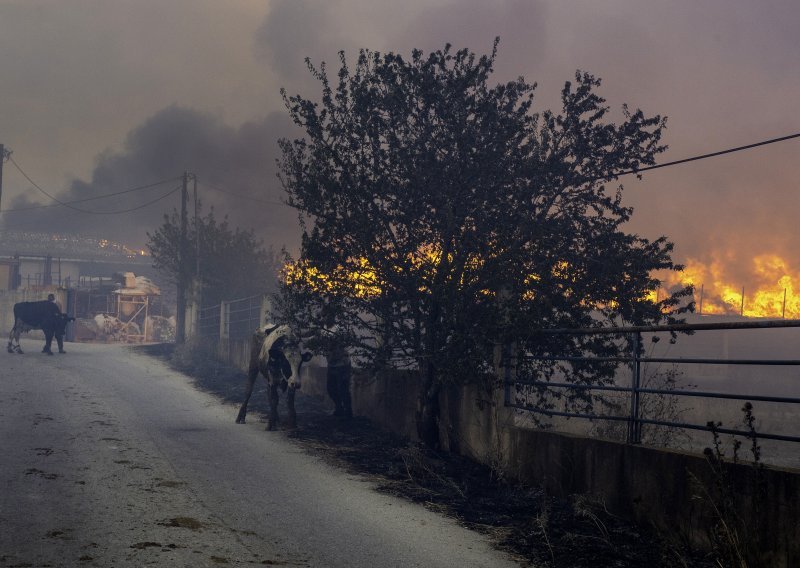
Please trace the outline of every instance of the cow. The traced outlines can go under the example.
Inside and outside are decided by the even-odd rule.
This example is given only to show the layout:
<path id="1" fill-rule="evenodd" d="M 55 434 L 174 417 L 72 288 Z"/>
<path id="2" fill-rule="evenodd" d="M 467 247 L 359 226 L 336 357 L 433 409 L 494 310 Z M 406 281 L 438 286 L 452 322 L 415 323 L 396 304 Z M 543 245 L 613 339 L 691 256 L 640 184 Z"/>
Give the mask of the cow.
<path id="1" fill-rule="evenodd" d="M 275 430 L 278 420 L 279 388 L 287 393 L 288 423 L 289 428 L 296 428 L 296 414 L 294 406 L 295 391 L 301 387 L 300 369 L 303 363 L 309 361 L 312 356 L 310 352 L 302 352 L 299 338 L 288 325 L 269 325 L 254 332 L 251 344 L 251 349 L 245 398 L 235 422 L 244 425 L 246 416 L 248 402 L 252 393 L 255 382 L 260 372 L 266 379 L 268 384 L 268 397 L 270 409 L 268 420 L 267 430 Z"/>
<path id="2" fill-rule="evenodd" d="M 45 335 L 45 344 L 42 352 L 53 355 L 51 348 L 52 340 L 55 336 L 60 353 L 66 353 L 63 347 L 63 340 L 67 323 L 76 319 L 61 312 L 57 304 L 49 300 L 32 302 L 19 302 L 14 305 L 13 310 L 15 320 L 14 325 L 10 333 L 7 349 L 9 353 L 23 353 L 19 341 L 21 333 L 30 331 L 32 329 L 41 329 Z"/>

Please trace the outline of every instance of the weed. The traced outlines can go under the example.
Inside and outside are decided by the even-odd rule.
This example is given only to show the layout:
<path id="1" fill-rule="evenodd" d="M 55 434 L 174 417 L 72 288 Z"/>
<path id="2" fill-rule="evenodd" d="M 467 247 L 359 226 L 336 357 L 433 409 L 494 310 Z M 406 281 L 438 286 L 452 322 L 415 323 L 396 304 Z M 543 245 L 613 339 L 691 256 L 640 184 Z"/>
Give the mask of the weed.
<path id="1" fill-rule="evenodd" d="M 694 498 L 703 503 L 710 513 L 711 521 L 708 533 L 717 565 L 723 568 L 755 568 L 761 565 L 759 558 L 762 534 L 760 523 L 762 510 L 761 503 L 766 493 L 766 484 L 757 433 L 754 426 L 755 422 L 752 403 L 748 402 L 742 408 L 744 424 L 747 430 L 746 438 L 750 443 L 749 448 L 752 459 L 749 472 L 743 484 L 740 476 L 735 476 L 735 467 L 741 463 L 739 455 L 742 444 L 741 440 L 734 438 L 731 458 L 726 458 L 720 433 L 722 422 L 707 422 L 712 435 L 712 446 L 704 449 L 704 456 L 710 468 L 710 482 L 705 482 L 692 472 L 688 473 L 695 489 Z"/>

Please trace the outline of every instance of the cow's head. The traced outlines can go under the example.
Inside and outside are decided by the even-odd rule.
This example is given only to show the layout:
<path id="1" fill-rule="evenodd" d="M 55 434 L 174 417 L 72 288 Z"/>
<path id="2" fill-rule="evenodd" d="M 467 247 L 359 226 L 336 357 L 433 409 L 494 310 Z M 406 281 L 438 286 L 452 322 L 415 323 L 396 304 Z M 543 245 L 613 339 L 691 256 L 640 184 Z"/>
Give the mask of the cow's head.
<path id="1" fill-rule="evenodd" d="M 75 321 L 75 318 L 62 313 L 55 316 L 54 325 L 54 335 L 60 337 L 65 335 L 66 329 L 67 324 L 71 321 Z"/>
<path id="2" fill-rule="evenodd" d="M 301 368 L 302 364 L 309 361 L 312 356 L 310 352 L 302 352 L 299 340 L 293 337 L 288 337 L 281 349 L 283 357 L 281 357 L 281 370 L 283 377 L 289 388 L 297 389 L 301 388 Z"/>

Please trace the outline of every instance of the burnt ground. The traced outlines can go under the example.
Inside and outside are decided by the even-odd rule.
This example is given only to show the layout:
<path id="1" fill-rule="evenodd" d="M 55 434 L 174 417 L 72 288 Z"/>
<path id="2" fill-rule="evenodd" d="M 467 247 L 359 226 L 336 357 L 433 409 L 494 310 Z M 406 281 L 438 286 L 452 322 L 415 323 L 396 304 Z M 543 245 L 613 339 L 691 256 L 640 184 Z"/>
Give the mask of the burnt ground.
<path id="1" fill-rule="evenodd" d="M 297 394 L 298 428 L 286 434 L 307 451 L 333 465 L 373 481 L 378 490 L 413 501 L 456 520 L 463 525 L 490 536 L 496 547 L 511 554 L 524 565 L 559 568 L 608 567 L 708 567 L 715 565 L 709 557 L 691 551 L 673 536 L 654 533 L 650 528 L 635 525 L 609 513 L 600 501 L 582 494 L 561 499 L 547 494 L 540 488 L 523 485 L 501 477 L 491 468 L 454 454 L 433 451 L 381 430 L 363 418 L 345 419 L 331 416 L 327 401 Z M 245 374 L 240 370 L 208 357 L 195 357 L 176 349 L 170 344 L 136 347 L 139 351 L 162 360 L 191 377 L 197 387 L 227 402 L 239 404 L 244 396 Z M 267 410 L 265 381 L 260 379 L 251 399 L 248 414 L 264 420 Z"/>

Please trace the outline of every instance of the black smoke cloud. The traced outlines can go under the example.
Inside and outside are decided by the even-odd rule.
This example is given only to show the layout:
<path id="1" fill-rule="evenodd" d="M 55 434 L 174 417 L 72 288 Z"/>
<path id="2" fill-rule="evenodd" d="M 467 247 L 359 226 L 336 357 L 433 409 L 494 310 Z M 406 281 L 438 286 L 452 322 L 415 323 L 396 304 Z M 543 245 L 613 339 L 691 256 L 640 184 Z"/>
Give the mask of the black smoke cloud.
<path id="1" fill-rule="evenodd" d="M 142 206 L 180 186 L 184 170 L 197 174 L 198 191 L 204 213 L 213 207 L 218 218 L 227 215 L 231 223 L 245 229 L 252 229 L 270 246 L 295 248 L 300 237 L 296 211 L 282 204 L 284 193 L 277 176 L 278 138 L 295 136 L 290 119 L 285 114 L 273 113 L 260 120 L 249 121 L 238 127 L 229 126 L 216 116 L 176 105 L 163 109 L 129 132 L 121 152 L 105 152 L 99 155 L 90 180 L 75 179 L 67 190 L 54 194 L 59 201 L 69 203 L 141 186 L 169 178 L 174 179 L 162 185 L 109 198 L 72 203 L 73 207 L 94 212 L 86 213 L 60 205 L 6 213 L 3 227 L 8 230 L 77 234 L 105 238 L 140 247 L 147 241 L 146 232 L 151 232 L 162 223 L 164 214 L 180 207 L 180 191 L 149 206 Z M 28 196 L 40 193 L 31 186 L 28 195 L 16 198 L 5 208 L 18 210 L 42 205 Z M 193 206 L 190 181 L 190 214 Z M 115 213 L 130 209 L 128 213 Z"/>

